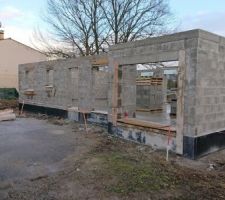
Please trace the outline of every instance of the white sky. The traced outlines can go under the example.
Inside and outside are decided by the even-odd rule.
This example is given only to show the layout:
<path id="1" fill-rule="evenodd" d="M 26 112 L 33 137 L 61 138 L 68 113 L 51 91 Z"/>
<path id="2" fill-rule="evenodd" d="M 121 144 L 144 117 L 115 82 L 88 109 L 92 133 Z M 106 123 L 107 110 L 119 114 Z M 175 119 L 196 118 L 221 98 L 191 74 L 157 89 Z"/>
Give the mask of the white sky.
<path id="1" fill-rule="evenodd" d="M 41 19 L 45 10 L 46 6 L 46 0 L 38 0 L 34 1 L 28 0 L 0 0 L 0 21 L 2 22 L 6 37 L 10 37 L 28 45 L 32 46 L 31 39 L 32 41 L 33 33 L 35 28 L 40 27 L 44 30 L 48 28 L 43 23 Z M 225 14 L 225 0 L 170 0 L 170 6 L 176 20 L 176 25 L 178 25 L 178 31 L 188 30 L 198 28 L 204 29 L 221 35 L 225 36 L 225 28 L 224 24 Z"/>

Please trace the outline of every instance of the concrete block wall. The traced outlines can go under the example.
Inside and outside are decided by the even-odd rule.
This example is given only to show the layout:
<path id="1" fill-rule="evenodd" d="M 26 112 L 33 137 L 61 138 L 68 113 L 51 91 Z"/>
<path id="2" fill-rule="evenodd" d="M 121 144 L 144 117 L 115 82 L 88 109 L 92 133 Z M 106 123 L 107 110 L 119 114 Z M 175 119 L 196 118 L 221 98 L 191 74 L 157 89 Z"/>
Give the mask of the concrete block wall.
<path id="1" fill-rule="evenodd" d="M 163 107 L 163 100 L 164 95 L 163 94 L 163 90 L 162 85 L 137 85 L 137 108 L 142 109 L 148 109 L 152 110 L 157 109 L 162 109 Z"/>
<path id="2" fill-rule="evenodd" d="M 177 115 L 176 152 L 194 159 L 220 149 L 225 148 L 225 83 L 224 79 L 225 69 L 225 38 L 202 30 L 195 30 L 161 37 L 143 40 L 130 43 L 123 45 L 118 45 L 111 48 L 111 55 L 118 64 L 122 66 L 126 66 L 140 63 L 179 60 Z"/>
<path id="3" fill-rule="evenodd" d="M 20 99 L 21 103 L 23 101 L 27 104 L 33 104 L 38 106 L 55 107 L 53 108 L 66 109 L 72 103 L 72 99 L 70 103 L 68 97 L 67 99 L 68 93 L 68 87 L 67 77 L 68 73 L 65 67 L 68 63 L 68 61 L 49 61 L 29 64 L 19 65 L 19 81 Z M 54 71 L 53 75 L 55 94 L 54 96 L 48 97 L 46 90 L 46 85 L 48 85 L 47 80 L 47 70 L 51 69 Z M 33 89 L 35 94 L 31 100 L 23 93 L 28 89 Z"/>
<path id="4" fill-rule="evenodd" d="M 85 57 L 87 58 L 82 58 L 50 61 L 19 65 L 19 77 L 20 99 L 21 104 L 24 100 L 25 104 L 66 110 L 70 107 L 79 107 L 80 110 L 91 110 L 95 109 L 100 110 L 106 110 L 108 103 L 108 73 L 105 71 L 101 71 L 94 72 L 92 66 L 92 57 Z M 49 85 L 48 80 L 48 70 L 53 70 L 53 88 L 50 97 L 46 91 L 46 85 Z M 33 89 L 35 94 L 32 99 L 23 93 L 28 89 Z M 97 92 L 95 91 L 101 91 L 101 94 Z M 102 95 L 101 99 L 98 95 Z"/>
<path id="5" fill-rule="evenodd" d="M 179 51 L 195 51 L 196 55 L 192 53 L 186 56 L 187 62 L 189 62 L 185 64 L 195 66 L 197 62 L 193 62 L 197 54 L 198 36 L 199 30 L 190 31 L 186 32 L 173 34 L 171 35 L 154 38 L 138 41 L 133 42 L 125 44 L 116 45 L 110 48 L 109 57 L 112 61 L 109 65 L 111 69 L 110 71 L 111 83 L 113 82 L 114 65 L 115 63 L 121 66 L 131 66 L 135 64 L 141 64 L 153 62 L 174 61 L 179 61 Z M 186 84 L 184 90 L 187 92 L 193 88 Z M 190 78 L 189 74 L 187 74 L 184 81 L 188 83 Z M 124 72 L 129 76 L 128 71 Z M 189 118 L 189 114 L 185 117 Z M 191 71 L 190 71 L 186 73 L 191 73 Z M 110 97 L 109 101 L 112 99 Z"/>
<path id="6" fill-rule="evenodd" d="M 143 109 L 154 110 L 163 109 L 163 106 L 166 101 L 167 83 L 166 77 L 164 76 L 163 75 L 163 70 L 155 70 L 153 77 L 148 79 L 147 81 L 151 81 L 151 83 L 148 83 L 144 84 L 143 81 L 140 85 L 140 82 L 136 84 L 136 89 L 137 93 L 136 100 L 137 109 Z M 140 79 L 140 78 L 137 80 L 141 81 L 145 80 L 147 79 Z M 159 79 L 154 79 L 156 78 L 161 78 Z"/>
<path id="7" fill-rule="evenodd" d="M 197 54 L 197 58 L 198 62 L 196 72 L 196 95 L 194 100 L 196 101 L 196 108 L 192 110 L 197 113 L 195 118 L 196 124 L 196 130 L 195 135 L 198 136 L 204 135 L 218 131 L 225 130 L 225 38 L 219 37 L 219 36 L 202 31 L 200 33 L 199 44 Z"/>
<path id="8" fill-rule="evenodd" d="M 198 117 L 201 120 L 202 113 L 198 112 L 198 106 L 196 97 L 199 96 L 200 89 L 199 91 L 197 84 L 199 71 L 198 69 L 200 57 L 199 52 L 202 47 L 200 47 L 201 41 L 201 36 L 204 31 L 198 30 L 189 31 L 156 38 L 152 38 L 140 41 L 131 42 L 131 43 L 117 45 L 110 48 L 109 54 L 110 64 L 110 73 L 111 81 L 113 84 L 115 63 L 120 66 L 131 66 L 135 64 L 141 64 L 154 62 L 175 61 L 179 61 L 178 78 L 178 89 L 177 112 L 176 139 L 176 152 L 180 154 L 184 154 L 192 158 L 194 158 L 203 153 L 197 150 L 195 138 L 200 133 L 198 128 L 203 125 L 197 123 Z M 114 106 L 108 109 L 113 113 L 113 110 L 120 109 L 120 105 L 114 105 L 110 102 L 113 97 L 109 99 L 109 105 Z M 109 120 L 114 123 L 112 116 L 109 115 Z M 129 76 L 129 71 L 124 72 Z M 211 80 L 216 79 L 216 77 L 211 77 Z M 207 48 L 212 48 L 208 46 Z M 220 126 L 225 129 L 225 127 Z M 211 130 L 207 128 L 211 132 Z"/>
<path id="9" fill-rule="evenodd" d="M 154 62 L 175 61 L 179 61 L 178 73 L 177 110 L 176 137 L 173 145 L 177 153 L 182 154 L 194 159 L 198 157 L 225 147 L 225 83 L 224 79 L 225 65 L 225 38 L 200 30 L 189 31 L 138 41 L 113 46 L 109 49 L 108 58 L 109 64 L 108 71 L 103 76 L 100 71 L 93 71 L 91 58 L 89 57 L 56 61 L 43 62 L 23 65 L 19 66 L 19 72 L 20 102 L 25 101 L 25 104 L 51 107 L 65 110 L 69 107 L 78 107 L 82 109 L 93 109 L 104 110 L 108 107 L 108 116 L 109 126 L 117 127 L 115 113 L 126 111 L 131 115 L 136 109 L 136 64 L 141 64 Z M 46 92 L 46 85 L 48 81 L 47 70 L 53 70 L 53 85 L 54 91 L 49 98 Z M 28 99 L 24 92 L 27 89 L 34 89 L 35 95 L 32 99 Z M 121 78 L 116 70 L 117 67 L 122 69 L 122 76 Z"/>
<path id="10" fill-rule="evenodd" d="M 79 109 L 84 110 L 92 110 L 94 105 L 94 100 L 93 79 L 94 79 L 93 76 L 92 69 L 90 61 L 84 59 L 79 68 L 79 101 L 78 105 Z"/>
<path id="11" fill-rule="evenodd" d="M 136 72 L 136 65 L 129 65 L 127 66 L 122 66 L 121 68 L 122 72 L 121 76 L 122 75 L 121 79 L 119 79 L 121 88 L 121 94 L 120 92 L 121 102 L 121 109 L 122 115 L 126 112 L 130 118 L 133 114 L 134 113 L 136 112 Z"/>
<path id="12" fill-rule="evenodd" d="M 151 98 L 151 86 L 149 85 L 138 85 L 136 86 L 137 92 L 137 108 L 146 108 L 144 109 L 150 108 Z"/>
<path id="13" fill-rule="evenodd" d="M 94 70 L 93 72 L 94 84 L 94 97 L 95 95 L 94 107 L 96 110 L 100 110 L 107 111 L 108 109 L 108 90 L 109 86 L 108 73 L 107 71 L 98 71 Z"/>
<path id="14" fill-rule="evenodd" d="M 189 49 L 186 53 L 186 63 L 190 63 L 186 67 L 186 71 L 189 76 L 188 81 L 184 84 L 189 85 L 190 90 L 188 92 L 184 92 L 184 99 L 186 106 L 184 115 L 190 116 L 189 118 L 185 117 L 184 120 L 184 154 L 186 154 L 192 158 L 196 158 L 221 149 L 225 148 L 225 83 L 224 79 L 225 67 L 225 38 L 199 29 L 198 44 L 197 49 Z"/>

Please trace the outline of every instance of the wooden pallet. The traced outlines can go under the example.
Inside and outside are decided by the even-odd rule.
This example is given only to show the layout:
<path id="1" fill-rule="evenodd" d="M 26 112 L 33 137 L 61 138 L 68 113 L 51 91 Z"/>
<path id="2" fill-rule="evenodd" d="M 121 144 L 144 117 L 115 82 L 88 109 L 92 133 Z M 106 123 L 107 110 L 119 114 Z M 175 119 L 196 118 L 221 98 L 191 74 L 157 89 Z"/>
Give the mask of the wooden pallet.
<path id="1" fill-rule="evenodd" d="M 163 78 L 137 78 L 136 80 L 136 84 L 139 85 L 162 85 L 163 83 Z"/>
<path id="2" fill-rule="evenodd" d="M 137 80 L 163 80 L 163 78 L 157 77 L 148 77 L 142 76 L 144 77 L 137 77 Z"/>

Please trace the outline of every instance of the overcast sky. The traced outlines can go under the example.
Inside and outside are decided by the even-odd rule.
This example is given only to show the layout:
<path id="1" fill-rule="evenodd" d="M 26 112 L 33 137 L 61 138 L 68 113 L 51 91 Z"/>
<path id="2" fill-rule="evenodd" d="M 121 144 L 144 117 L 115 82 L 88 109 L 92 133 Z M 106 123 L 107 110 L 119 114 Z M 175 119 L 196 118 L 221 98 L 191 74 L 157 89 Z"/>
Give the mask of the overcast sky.
<path id="1" fill-rule="evenodd" d="M 188 30 L 198 28 L 204 29 L 221 35 L 225 36 L 225 0 L 170 0 L 170 5 L 171 9 L 175 16 L 179 31 Z M 31 40 L 35 27 L 39 26 L 40 28 L 42 23 L 41 18 L 42 15 L 46 6 L 46 0 L 0 0 L 0 20 L 2 23 L 5 31 L 6 37 L 10 37 L 26 44 L 31 45 Z"/>

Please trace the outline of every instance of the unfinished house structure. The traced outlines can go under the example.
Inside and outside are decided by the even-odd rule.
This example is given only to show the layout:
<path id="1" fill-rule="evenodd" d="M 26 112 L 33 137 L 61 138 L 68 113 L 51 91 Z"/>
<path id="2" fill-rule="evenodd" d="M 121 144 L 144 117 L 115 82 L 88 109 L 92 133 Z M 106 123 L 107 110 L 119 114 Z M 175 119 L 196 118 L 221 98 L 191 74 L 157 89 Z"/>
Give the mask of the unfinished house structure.
<path id="1" fill-rule="evenodd" d="M 92 118 L 95 117 L 95 111 L 103 118 L 107 118 L 107 113 L 105 112 L 108 108 L 108 69 L 107 64 L 108 60 L 106 56 L 96 56 L 94 57 L 84 57 L 73 59 L 48 61 L 28 64 L 20 65 L 19 71 L 20 83 L 19 81 L 20 93 L 20 103 L 25 105 L 24 108 L 34 111 L 67 117 L 69 111 L 70 118 L 76 120 L 83 120 L 83 115 L 78 114 L 81 113 L 87 115 L 87 113 L 91 114 Z M 105 120 L 100 121 L 107 125 L 107 121 Z M 96 118 L 96 119 L 98 123 L 98 118 Z"/>
<path id="2" fill-rule="evenodd" d="M 77 120 L 81 119 L 80 113 L 85 113 L 89 121 L 107 125 L 109 133 L 126 139 L 160 148 L 165 148 L 169 145 L 174 152 L 194 159 L 225 147 L 225 81 L 224 77 L 225 67 L 225 38 L 202 30 L 189 31 L 112 46 L 109 51 L 107 56 L 99 57 L 88 57 L 66 60 L 45 62 L 23 65 L 19 67 L 20 82 L 19 86 L 21 94 L 20 103 L 25 104 L 24 108 L 32 107 L 32 109 L 45 110 L 53 109 L 57 112 L 62 112 L 66 115 Z"/>
<path id="3" fill-rule="evenodd" d="M 13 91 L 13 89 L 19 90 L 18 89 L 18 65 L 21 64 L 33 62 L 46 61 L 47 57 L 42 53 L 13 39 L 11 38 L 4 38 L 4 31 L 0 29 L 0 98 L 5 98 L 3 97 L 8 95 L 4 95 L 5 91 Z"/>

